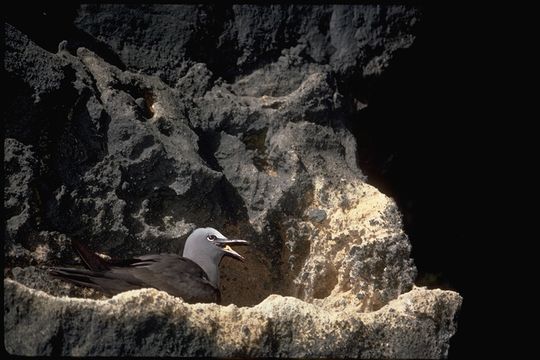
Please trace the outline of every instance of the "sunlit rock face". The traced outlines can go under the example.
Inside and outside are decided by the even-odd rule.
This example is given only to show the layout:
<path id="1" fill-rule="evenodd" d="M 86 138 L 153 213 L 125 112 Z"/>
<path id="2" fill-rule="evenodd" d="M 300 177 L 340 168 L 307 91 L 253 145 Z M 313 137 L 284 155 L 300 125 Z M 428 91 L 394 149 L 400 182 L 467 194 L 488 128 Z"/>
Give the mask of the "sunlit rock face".
<path id="1" fill-rule="evenodd" d="M 359 109 L 366 105 L 347 90 L 352 82 L 376 81 L 397 52 L 412 45 L 418 11 L 402 6 L 197 6 L 193 5 L 105 6 L 90 5 L 79 8 L 73 20 L 74 33 L 68 33 L 55 54 L 44 49 L 14 26 L 6 24 L 5 69 L 10 90 L 6 104 L 5 180 L 6 238 L 4 246 L 8 280 L 5 284 L 5 346 L 13 354 L 107 355 L 250 356 L 445 357 L 461 299 L 456 293 L 413 288 L 416 271 L 410 255 L 411 248 L 394 201 L 367 183 L 356 161 L 357 143 L 349 128 Z M 46 277 L 44 267 L 78 261 L 69 244 L 75 237 L 99 252 L 118 257 L 165 252 L 181 253 L 185 239 L 194 228 L 211 225 L 227 236 L 249 239 L 253 246 L 239 250 L 247 260 L 243 264 L 226 258 L 221 265 L 223 299 L 226 305 L 191 305 L 155 290 L 134 291 L 108 300 L 96 291 L 78 288 Z M 47 336 L 22 343 L 23 335 L 42 327 Z"/>

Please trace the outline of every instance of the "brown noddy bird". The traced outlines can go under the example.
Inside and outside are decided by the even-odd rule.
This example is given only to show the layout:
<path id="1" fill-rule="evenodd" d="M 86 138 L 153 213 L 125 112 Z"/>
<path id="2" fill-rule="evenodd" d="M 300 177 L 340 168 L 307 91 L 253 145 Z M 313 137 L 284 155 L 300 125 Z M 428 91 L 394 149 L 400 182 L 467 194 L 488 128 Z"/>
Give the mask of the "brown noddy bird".
<path id="1" fill-rule="evenodd" d="M 219 286 L 219 265 L 224 255 L 241 261 L 245 259 L 233 249 L 229 245 L 249 245 L 245 240 L 228 239 L 213 227 L 195 229 L 186 240 L 182 256 L 167 253 L 140 256 L 129 259 L 107 261 L 91 251 L 86 246 L 75 240 L 71 242 L 88 269 L 64 268 L 54 268 L 49 271 L 51 276 L 82 286 L 95 288 L 111 296 L 125 291 L 142 288 L 155 288 L 184 299 L 187 303 L 221 303 L 221 294 Z"/>

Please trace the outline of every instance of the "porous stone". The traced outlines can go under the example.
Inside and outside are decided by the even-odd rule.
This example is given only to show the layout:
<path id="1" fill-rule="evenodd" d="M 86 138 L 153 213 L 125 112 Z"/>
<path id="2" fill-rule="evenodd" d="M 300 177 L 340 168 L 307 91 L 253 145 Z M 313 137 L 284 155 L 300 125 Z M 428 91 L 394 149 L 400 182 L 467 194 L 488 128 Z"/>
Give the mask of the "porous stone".
<path id="1" fill-rule="evenodd" d="M 214 304 L 188 304 L 179 299 L 154 289 L 128 291 L 105 300 L 94 300 L 52 296 L 40 291 L 34 290 L 9 279 L 4 281 L 4 322 L 6 350 L 12 354 L 28 356 L 42 355 L 55 356 L 182 356 L 237 357 L 284 357 L 293 358 L 316 357 L 401 358 L 439 358 L 447 355 L 449 338 L 455 333 L 454 316 L 462 300 L 455 292 L 416 288 L 392 301 L 377 311 L 368 313 L 351 311 L 337 312 L 310 304 L 296 298 L 272 295 L 254 307 L 221 306 Z"/>

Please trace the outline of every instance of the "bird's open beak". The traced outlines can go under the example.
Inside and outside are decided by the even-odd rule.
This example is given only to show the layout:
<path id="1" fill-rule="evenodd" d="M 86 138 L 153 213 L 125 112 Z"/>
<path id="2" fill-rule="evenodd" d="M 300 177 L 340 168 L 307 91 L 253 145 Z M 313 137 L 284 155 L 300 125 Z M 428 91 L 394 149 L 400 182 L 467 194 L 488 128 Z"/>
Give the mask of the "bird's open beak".
<path id="1" fill-rule="evenodd" d="M 225 251 L 225 255 L 229 256 L 241 261 L 244 261 L 244 257 L 242 256 L 231 248 L 230 245 L 249 245 L 249 242 L 245 240 L 227 239 L 221 239 L 217 238 L 219 239 L 214 240 L 214 243 L 220 247 Z"/>

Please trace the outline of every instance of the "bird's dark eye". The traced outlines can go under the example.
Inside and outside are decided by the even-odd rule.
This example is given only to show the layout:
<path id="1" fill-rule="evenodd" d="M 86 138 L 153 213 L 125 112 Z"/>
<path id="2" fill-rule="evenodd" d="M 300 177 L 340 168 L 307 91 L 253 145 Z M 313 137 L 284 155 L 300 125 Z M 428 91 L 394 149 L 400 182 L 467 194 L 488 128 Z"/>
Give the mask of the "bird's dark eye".
<path id="1" fill-rule="evenodd" d="M 208 240 L 213 241 L 217 239 L 218 238 L 214 235 L 208 235 L 207 238 Z"/>

